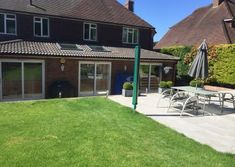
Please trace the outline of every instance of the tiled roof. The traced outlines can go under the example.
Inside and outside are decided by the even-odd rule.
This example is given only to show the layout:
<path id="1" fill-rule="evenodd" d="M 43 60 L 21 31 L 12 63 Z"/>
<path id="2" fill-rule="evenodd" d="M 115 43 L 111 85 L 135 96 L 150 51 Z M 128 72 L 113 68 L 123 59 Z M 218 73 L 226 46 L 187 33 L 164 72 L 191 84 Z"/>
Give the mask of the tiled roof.
<path id="1" fill-rule="evenodd" d="M 100 52 L 92 51 L 92 49 L 87 45 L 76 45 L 83 51 L 69 50 L 61 50 L 59 45 L 58 43 L 36 42 L 25 41 L 19 40 L 14 40 L 16 41 L 12 41 L 4 42 L 0 43 L 0 55 L 4 56 L 8 55 L 12 55 L 19 56 L 19 58 L 26 55 L 31 56 L 43 56 L 68 57 L 90 58 L 101 58 L 122 59 L 134 59 L 135 51 L 133 48 L 110 47 L 108 47 L 104 46 L 105 50 L 107 50 L 107 52 Z M 173 60 L 177 61 L 179 59 L 177 58 L 169 55 L 163 54 L 149 50 L 141 49 L 141 59 L 152 60 Z"/>
<path id="2" fill-rule="evenodd" d="M 166 35 L 160 40 L 158 44 L 156 44 L 155 49 L 179 45 L 199 45 L 205 38 L 209 45 L 221 44 L 234 43 L 235 41 L 235 28 L 232 28 L 231 23 L 224 23 L 224 19 L 230 19 L 234 18 L 235 10 L 235 0 L 224 0 L 224 2 L 214 9 L 212 5 L 200 8 L 195 11 L 189 16 L 174 26 L 170 28 Z"/>
<path id="3" fill-rule="evenodd" d="M 62 17 L 66 17 L 78 19 L 96 21 L 100 22 L 113 23 L 124 25 L 138 26 L 141 27 L 154 28 L 148 23 L 127 9 L 116 0 L 32 0 L 34 6 L 29 5 L 30 0 L 0 0 L 0 9 L 32 13 L 57 16 Z"/>

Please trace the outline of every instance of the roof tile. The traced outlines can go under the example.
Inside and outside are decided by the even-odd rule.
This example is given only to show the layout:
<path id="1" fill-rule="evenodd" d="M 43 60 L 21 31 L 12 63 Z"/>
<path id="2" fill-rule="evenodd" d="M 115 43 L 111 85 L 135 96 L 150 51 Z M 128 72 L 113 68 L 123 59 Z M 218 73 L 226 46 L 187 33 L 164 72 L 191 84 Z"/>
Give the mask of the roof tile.
<path id="1" fill-rule="evenodd" d="M 19 57 L 24 55 L 35 56 L 35 57 L 39 55 L 52 56 L 56 56 L 61 57 L 61 56 L 85 58 L 87 57 L 90 58 L 103 58 L 124 59 L 134 59 L 135 52 L 134 48 L 127 48 L 115 47 L 103 46 L 103 47 L 110 52 L 95 52 L 90 49 L 88 45 L 78 45 L 79 47 L 83 49 L 83 51 L 69 50 L 61 50 L 57 43 L 37 42 L 25 41 L 19 40 L 13 42 L 9 41 L 8 43 L 4 42 L 0 43 L 0 55 L 4 55 L 13 54 L 19 56 Z M 142 49 L 141 50 L 141 59 L 152 60 L 173 60 L 177 61 L 179 59 L 178 58 L 168 55 L 148 50 Z"/>
<path id="2" fill-rule="evenodd" d="M 29 5 L 30 0 L 0 0 L 0 9 L 3 9 L 16 11 L 33 13 L 40 14 L 57 16 L 62 17 L 66 17 L 78 19 L 95 21 L 102 22 L 113 23 L 125 25 L 137 26 L 150 28 L 154 28 L 154 27 L 127 9 L 116 0 L 33 0 L 34 7 Z"/>

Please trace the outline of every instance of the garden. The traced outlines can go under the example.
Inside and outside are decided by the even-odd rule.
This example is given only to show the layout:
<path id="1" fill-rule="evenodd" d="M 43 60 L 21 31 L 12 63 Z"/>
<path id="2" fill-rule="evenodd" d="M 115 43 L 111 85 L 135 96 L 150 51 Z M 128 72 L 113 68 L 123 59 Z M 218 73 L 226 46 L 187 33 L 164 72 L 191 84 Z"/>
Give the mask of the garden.
<path id="1" fill-rule="evenodd" d="M 99 97 L 91 97 L 93 98 L 69 99 L 61 99 L 37 101 L 2 103 L 0 107 L 0 166 L 5 167 L 17 167 L 21 166 L 25 167 L 60 166 L 121 166 L 125 167 L 136 166 L 161 166 L 174 167 L 179 166 L 226 167 L 234 166 L 235 162 L 235 156 L 230 154 L 225 154 L 217 152 L 208 146 L 200 144 L 138 113 L 134 113 L 132 109 L 120 105 L 105 98 Z"/>

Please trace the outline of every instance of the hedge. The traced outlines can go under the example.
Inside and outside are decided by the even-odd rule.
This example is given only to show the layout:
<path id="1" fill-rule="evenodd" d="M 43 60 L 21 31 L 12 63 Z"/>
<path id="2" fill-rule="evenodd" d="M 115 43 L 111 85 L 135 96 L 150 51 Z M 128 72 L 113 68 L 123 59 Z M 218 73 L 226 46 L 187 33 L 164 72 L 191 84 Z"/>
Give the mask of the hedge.
<path id="1" fill-rule="evenodd" d="M 180 60 L 178 64 L 177 65 L 177 78 L 180 78 L 184 76 L 188 76 L 187 75 L 189 68 L 189 66 L 188 65 L 184 63 L 185 56 L 189 53 L 191 52 L 192 47 L 188 46 L 173 46 L 175 47 L 162 48 L 160 51 L 161 53 L 168 54 L 175 56 L 180 58 Z"/>
<path id="2" fill-rule="evenodd" d="M 220 45 L 210 46 L 208 51 L 209 67 L 209 76 L 206 82 L 209 84 L 221 86 L 231 87 L 235 88 L 235 44 L 223 44 L 225 45 Z M 180 60 L 177 66 L 177 79 L 186 77 L 190 66 L 195 57 L 197 53 L 197 47 L 187 46 L 175 46 L 173 47 L 163 48 L 159 51 L 162 53 L 170 54 L 177 57 L 180 57 Z"/>
<path id="3" fill-rule="evenodd" d="M 216 82 L 220 83 L 218 84 L 227 85 L 225 84 L 231 85 L 235 85 L 235 44 L 231 45 L 222 45 L 216 46 L 216 52 L 217 56 L 214 62 L 213 69 L 213 74 Z"/>

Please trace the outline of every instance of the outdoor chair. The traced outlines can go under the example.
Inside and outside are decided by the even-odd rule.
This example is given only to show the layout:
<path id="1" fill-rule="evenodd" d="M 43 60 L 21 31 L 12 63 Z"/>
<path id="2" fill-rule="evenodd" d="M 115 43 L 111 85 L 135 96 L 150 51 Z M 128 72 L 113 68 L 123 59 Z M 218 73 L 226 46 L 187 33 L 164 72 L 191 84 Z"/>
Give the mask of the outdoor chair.
<path id="1" fill-rule="evenodd" d="M 160 105 L 161 100 L 164 99 L 168 99 L 170 101 L 174 94 L 175 94 L 175 90 L 171 89 L 168 89 L 164 91 L 160 94 L 160 97 L 157 103 L 157 107 L 161 106 Z"/>
<path id="2" fill-rule="evenodd" d="M 235 90 L 234 93 L 224 92 L 222 94 L 222 99 L 223 101 L 222 102 L 224 106 L 224 102 L 232 103 L 233 105 L 234 110 L 235 108 Z M 223 110 L 222 111 L 223 113 Z"/>
<path id="3" fill-rule="evenodd" d="M 171 107 L 175 106 L 179 106 L 183 108 L 182 109 L 180 113 L 180 116 L 183 116 L 183 114 L 190 116 L 194 116 L 193 115 L 188 113 L 188 111 L 197 111 L 197 114 L 200 107 L 198 105 L 198 97 L 196 96 L 191 96 L 185 92 L 180 92 L 176 93 L 176 94 L 172 96 L 169 107 L 168 106 L 168 111 L 166 112 L 169 112 L 171 108 Z"/>

